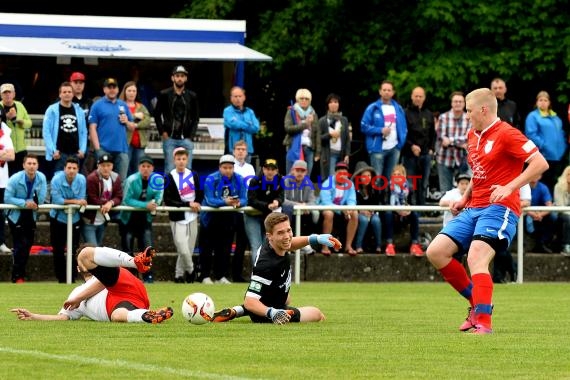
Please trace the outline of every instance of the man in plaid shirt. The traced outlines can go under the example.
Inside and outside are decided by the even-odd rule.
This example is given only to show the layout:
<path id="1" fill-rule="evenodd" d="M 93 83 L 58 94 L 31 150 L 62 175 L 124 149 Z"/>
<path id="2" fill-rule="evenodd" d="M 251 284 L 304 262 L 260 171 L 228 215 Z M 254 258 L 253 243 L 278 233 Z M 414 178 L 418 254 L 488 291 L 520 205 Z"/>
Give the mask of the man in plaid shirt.
<path id="1" fill-rule="evenodd" d="M 465 105 L 465 98 L 462 92 L 455 91 L 451 95 L 451 110 L 440 115 L 436 128 L 437 141 L 436 144 L 436 158 L 438 166 L 440 192 L 445 192 L 453 188 L 453 179 L 457 173 L 467 173 L 471 171 L 467 163 L 466 145 L 467 137 L 467 133 L 471 126 L 470 121 L 466 118 Z"/>

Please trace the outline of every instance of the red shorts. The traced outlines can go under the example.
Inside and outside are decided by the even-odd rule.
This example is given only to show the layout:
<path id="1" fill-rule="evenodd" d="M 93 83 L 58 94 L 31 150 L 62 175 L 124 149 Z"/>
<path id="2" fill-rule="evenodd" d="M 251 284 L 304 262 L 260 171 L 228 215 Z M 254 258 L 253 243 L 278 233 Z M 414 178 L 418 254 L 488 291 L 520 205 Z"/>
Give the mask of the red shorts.
<path id="1" fill-rule="evenodd" d="M 108 293 L 106 300 L 106 308 L 109 318 L 111 318 L 111 314 L 119 303 L 124 302 L 129 302 L 139 309 L 148 309 L 150 305 L 146 289 L 141 281 L 128 270 L 121 267 L 119 273 L 119 277 L 116 284 L 111 287 L 107 287 Z"/>

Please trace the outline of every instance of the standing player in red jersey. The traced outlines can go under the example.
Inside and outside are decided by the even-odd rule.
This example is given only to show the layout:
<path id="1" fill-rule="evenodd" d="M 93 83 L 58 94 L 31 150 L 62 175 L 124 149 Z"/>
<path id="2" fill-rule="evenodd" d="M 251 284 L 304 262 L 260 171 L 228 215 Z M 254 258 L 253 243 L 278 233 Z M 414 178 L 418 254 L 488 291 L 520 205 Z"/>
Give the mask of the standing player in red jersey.
<path id="1" fill-rule="evenodd" d="M 519 131 L 497 117 L 497 100 L 489 89 L 482 88 L 472 91 L 466 98 L 467 117 L 473 125 L 468 134 L 468 162 L 474 174 L 468 188 L 461 199 L 450 203 L 450 210 L 455 215 L 460 214 L 445 226 L 428 247 L 427 256 L 434 267 L 439 270 L 445 280 L 470 303 L 468 318 L 460 327 L 461 331 L 471 331 L 475 334 L 492 334 L 492 304 L 493 282 L 489 270 L 489 265 L 496 252 L 507 249 L 516 231 L 517 222 L 521 212 L 519 194 L 519 189 L 535 176 L 543 172 L 548 168 L 548 164 L 533 142 L 529 140 Z M 458 259 L 466 253 L 471 279 Z M 526 162 L 527 167 L 522 171 Z"/>

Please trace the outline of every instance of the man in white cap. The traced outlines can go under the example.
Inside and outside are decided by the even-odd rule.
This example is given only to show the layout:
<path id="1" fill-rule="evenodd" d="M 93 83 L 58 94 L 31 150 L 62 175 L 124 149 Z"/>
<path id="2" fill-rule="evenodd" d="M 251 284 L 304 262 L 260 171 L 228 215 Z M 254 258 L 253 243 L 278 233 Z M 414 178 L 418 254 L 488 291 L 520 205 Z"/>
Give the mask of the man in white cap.
<path id="1" fill-rule="evenodd" d="M 243 216 L 238 213 L 216 212 L 200 212 L 200 260 L 201 274 L 200 279 L 203 284 L 210 284 L 214 282 L 211 278 L 212 254 L 214 254 L 214 260 L 213 265 L 215 281 L 222 284 L 227 284 L 231 283 L 226 277 L 229 267 L 231 247 L 235 225 L 234 218 Z M 247 203 L 247 190 L 242 177 L 234 172 L 235 158 L 231 155 L 223 155 L 219 161 L 219 170 L 208 176 L 203 183 L 204 198 L 203 205 L 213 207 L 230 206 L 234 208 L 244 207 Z"/>
<path id="2" fill-rule="evenodd" d="M 235 219 L 235 247 L 232 260 L 232 282 L 247 282 L 247 280 L 243 278 L 242 274 L 244 267 L 244 261 L 245 251 L 249 243 L 245 230 L 244 220 L 242 211 Z M 246 185 L 248 185 L 251 179 L 255 177 L 255 169 L 250 163 L 246 162 L 249 150 L 247 142 L 244 140 L 238 140 L 233 146 L 233 154 L 236 161 L 234 167 L 234 172 L 242 176 Z"/>
<path id="3" fill-rule="evenodd" d="M 12 131 L 11 136 L 15 154 L 15 160 L 8 162 L 9 172 L 11 175 L 21 170 L 24 158 L 27 154 L 27 142 L 25 138 L 25 129 L 30 129 L 32 126 L 32 121 L 24 105 L 19 101 L 15 100 L 16 94 L 14 85 L 10 83 L 5 83 L 0 86 L 0 96 L 1 94 L 0 108 L 2 108 L 6 124 Z"/>
<path id="4" fill-rule="evenodd" d="M 295 229 L 296 218 L 294 214 L 294 205 L 312 205 L 316 204 L 315 188 L 307 173 L 308 164 L 303 160 L 298 160 L 293 163 L 291 171 L 283 180 L 284 186 L 285 199 L 283 205 L 283 213 L 287 214 L 292 222 L 291 225 Z M 319 219 L 320 214 L 318 210 L 309 211 L 305 210 L 301 216 L 301 234 L 309 234 L 314 232 Z M 312 253 L 313 249 L 308 245 L 301 249 L 301 253 Z"/>
<path id="5" fill-rule="evenodd" d="M 188 72 L 184 66 L 178 65 L 173 69 L 171 77 L 173 86 L 164 90 L 159 94 L 154 112 L 154 117 L 158 132 L 162 139 L 165 161 L 164 173 L 170 173 L 174 167 L 173 156 L 174 149 L 178 147 L 184 147 L 189 153 L 187 169 L 190 169 L 192 165 L 192 154 L 194 146 L 192 141 L 195 137 L 199 120 L 198 103 L 196 93 L 187 89 L 186 84 L 188 77 Z"/>

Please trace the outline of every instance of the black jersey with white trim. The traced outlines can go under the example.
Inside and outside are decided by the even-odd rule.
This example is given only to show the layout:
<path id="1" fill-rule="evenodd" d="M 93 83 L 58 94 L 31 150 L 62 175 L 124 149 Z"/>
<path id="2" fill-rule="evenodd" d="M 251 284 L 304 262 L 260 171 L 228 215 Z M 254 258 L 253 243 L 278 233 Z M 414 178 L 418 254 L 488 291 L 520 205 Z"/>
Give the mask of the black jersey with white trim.
<path id="1" fill-rule="evenodd" d="M 269 244 L 268 240 L 265 239 L 260 249 L 258 258 L 254 267 L 250 283 L 245 296 L 259 299 L 265 305 L 269 307 L 280 308 L 285 308 L 291 283 L 291 279 L 292 275 L 291 270 L 290 253 L 286 252 L 284 256 L 278 255 Z"/>

